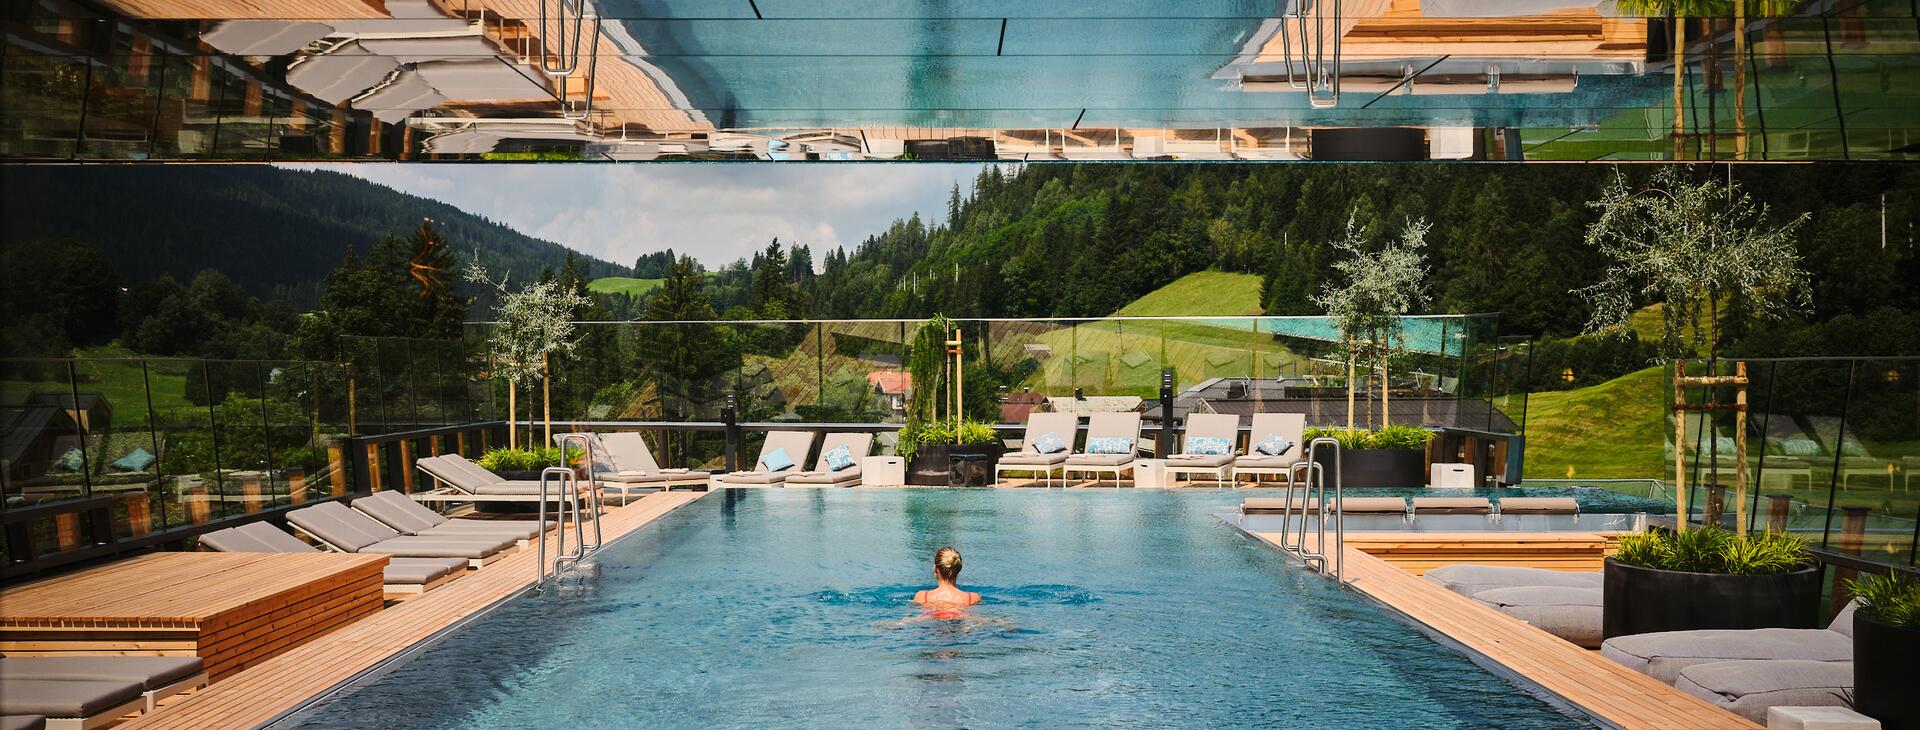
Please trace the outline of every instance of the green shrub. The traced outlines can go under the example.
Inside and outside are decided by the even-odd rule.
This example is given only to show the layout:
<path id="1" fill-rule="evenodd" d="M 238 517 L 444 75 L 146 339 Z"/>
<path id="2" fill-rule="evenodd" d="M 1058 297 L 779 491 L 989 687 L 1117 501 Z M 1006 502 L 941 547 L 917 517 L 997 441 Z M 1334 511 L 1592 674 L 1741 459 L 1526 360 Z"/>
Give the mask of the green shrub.
<path id="1" fill-rule="evenodd" d="M 564 466 L 565 462 L 578 459 L 582 453 L 576 448 L 568 448 L 567 459 L 563 460 L 559 448 L 555 446 L 537 449 L 497 448 L 487 451 L 478 462 L 480 466 L 492 471 L 532 471 L 554 466 Z"/>
<path id="2" fill-rule="evenodd" d="M 1812 565 L 1813 559 L 1804 540 L 1788 534 L 1751 533 L 1744 538 L 1715 527 L 1699 527 L 1683 532 L 1657 530 L 1626 536 L 1620 540 L 1614 560 L 1626 565 L 1663 570 L 1734 575 L 1758 575 L 1786 573 Z"/>
<path id="3" fill-rule="evenodd" d="M 981 444 L 994 443 L 999 437 L 990 424 L 976 421 L 963 421 L 957 430 L 951 421 L 942 420 L 930 422 L 910 422 L 903 426 L 895 453 L 904 458 L 911 458 L 917 454 L 920 446 L 928 445 Z"/>
<path id="4" fill-rule="evenodd" d="M 1350 431 L 1343 428 L 1307 428 L 1302 435 L 1308 444 L 1318 438 L 1333 438 L 1339 442 L 1343 450 L 1423 449 L 1434 436 L 1433 432 L 1413 425 L 1397 424 L 1374 430 L 1358 429 Z M 1306 449 L 1306 444 L 1301 444 L 1302 449 Z"/>
<path id="5" fill-rule="evenodd" d="M 1910 628 L 1920 629 L 1920 580 L 1897 572 L 1881 575 L 1872 575 L 1849 581 L 1848 588 L 1860 604 L 1859 611 L 1883 623 Z"/>

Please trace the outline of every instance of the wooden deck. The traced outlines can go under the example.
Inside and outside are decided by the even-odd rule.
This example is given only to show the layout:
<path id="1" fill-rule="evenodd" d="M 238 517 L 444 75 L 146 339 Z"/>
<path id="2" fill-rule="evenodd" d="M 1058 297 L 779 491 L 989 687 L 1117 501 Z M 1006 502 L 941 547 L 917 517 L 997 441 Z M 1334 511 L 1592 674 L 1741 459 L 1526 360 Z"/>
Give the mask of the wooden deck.
<path id="1" fill-rule="evenodd" d="M 268 721 L 462 619 L 532 585 L 537 553 L 531 546 L 414 599 L 389 607 L 303 646 L 266 661 L 127 724 L 127 728 L 251 728 Z M 709 493 L 705 492 L 654 493 L 623 507 L 613 507 L 602 519 L 604 538 L 611 541 Z"/>
<path id="2" fill-rule="evenodd" d="M 389 558 L 376 555 L 253 553 L 154 553 L 5 590 L 0 606 L 0 651 L 13 656 L 69 653 L 201 656 L 210 679 L 219 680 L 379 610 L 382 605 L 382 572 Z"/>
<path id="3" fill-rule="evenodd" d="M 1350 537 L 1343 554 L 1349 585 L 1477 654 L 1512 671 L 1555 696 L 1604 721 L 1625 728 L 1759 728 L 1755 724 L 1676 689 L 1446 589 L 1357 547 L 1364 544 L 1391 549 L 1395 544 L 1423 542 L 1409 539 L 1408 533 L 1376 533 Z M 1278 544 L 1278 533 L 1253 533 L 1265 541 Z M 1498 540 L 1511 536 L 1480 535 Z"/>
<path id="4" fill-rule="evenodd" d="M 1452 533 L 1366 532 L 1347 534 L 1347 544 L 1415 575 L 1422 575 L 1429 569 L 1451 564 L 1466 563 L 1529 567 L 1567 571 L 1600 571 L 1605 558 L 1613 552 L 1618 539 L 1618 533 L 1567 532 L 1490 533 L 1486 532 Z"/>

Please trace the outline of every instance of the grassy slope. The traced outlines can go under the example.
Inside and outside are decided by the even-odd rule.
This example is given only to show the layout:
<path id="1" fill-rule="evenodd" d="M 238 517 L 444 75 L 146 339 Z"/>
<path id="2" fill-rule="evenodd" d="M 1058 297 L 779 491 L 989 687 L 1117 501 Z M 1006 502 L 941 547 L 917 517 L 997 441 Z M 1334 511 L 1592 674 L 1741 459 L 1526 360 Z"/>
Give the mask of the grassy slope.
<path id="1" fill-rule="evenodd" d="M 1140 298 L 1115 313 L 1120 316 L 1207 316 L 1257 315 L 1262 313 L 1259 301 L 1260 276 L 1253 274 L 1206 271 L 1188 275 Z"/>
<path id="2" fill-rule="evenodd" d="M 1670 478 L 1664 455 L 1666 421 L 1664 407 L 1663 370 L 1654 366 L 1593 387 L 1531 394 L 1527 409 L 1526 477 L 1548 479 L 1583 478 Z"/>
<path id="3" fill-rule="evenodd" d="M 659 287 L 663 279 L 643 279 L 628 277 L 603 277 L 589 282 L 588 286 L 589 290 L 596 293 L 613 294 L 620 294 L 631 297 L 639 297 Z"/>

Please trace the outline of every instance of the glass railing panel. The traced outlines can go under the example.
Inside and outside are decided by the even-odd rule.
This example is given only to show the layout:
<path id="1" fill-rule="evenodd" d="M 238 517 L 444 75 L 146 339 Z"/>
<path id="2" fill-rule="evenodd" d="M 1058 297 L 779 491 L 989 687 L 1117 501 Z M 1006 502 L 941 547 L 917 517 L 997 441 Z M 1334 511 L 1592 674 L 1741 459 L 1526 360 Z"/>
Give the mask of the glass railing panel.
<path id="1" fill-rule="evenodd" d="M 86 431 L 73 421 L 70 407 L 77 374 L 66 360 L 9 360 L 0 363 L 0 416 L 0 430 L 9 449 L 5 473 L 4 498 L 9 508 L 77 499 L 88 495 L 87 474 L 91 460 L 86 456 Z"/>
<path id="2" fill-rule="evenodd" d="M 1854 370 L 1833 493 L 1835 497 L 1826 541 L 1830 548 L 1861 555 L 1877 562 L 1914 563 L 1916 526 L 1920 524 L 1920 491 L 1915 491 L 1915 471 L 1920 469 L 1920 401 L 1915 400 L 1920 384 L 1920 359 L 1859 360 Z"/>
<path id="3" fill-rule="evenodd" d="M 73 406 L 74 398 L 62 396 L 62 404 L 77 428 L 86 462 L 85 477 L 91 495 L 115 497 L 112 524 L 117 538 L 144 535 L 162 527 L 157 466 L 158 435 L 150 428 L 147 380 L 141 360 L 82 360 L 72 363 L 78 406 Z"/>
<path id="4" fill-rule="evenodd" d="M 4 87 L 5 104 L 0 106 L 0 156 L 29 159 L 68 159 L 74 154 L 88 85 L 88 64 L 83 57 L 48 54 L 10 43 L 0 70 L 0 86 Z"/>
<path id="5" fill-rule="evenodd" d="M 906 346 L 901 340 L 901 328 L 895 322 L 826 322 L 817 324 L 821 346 L 816 356 L 820 364 L 820 393 L 813 420 L 836 422 L 896 422 L 904 420 L 911 384 L 905 370 Z M 977 348 L 968 360 L 991 361 L 991 353 Z"/>
<path id="6" fill-rule="evenodd" d="M 160 447 L 159 478 L 167 524 L 203 523 L 224 515 L 225 511 L 214 424 L 214 412 L 209 403 L 207 370 L 196 360 L 148 360 L 148 379 L 153 397 L 152 415 Z"/>

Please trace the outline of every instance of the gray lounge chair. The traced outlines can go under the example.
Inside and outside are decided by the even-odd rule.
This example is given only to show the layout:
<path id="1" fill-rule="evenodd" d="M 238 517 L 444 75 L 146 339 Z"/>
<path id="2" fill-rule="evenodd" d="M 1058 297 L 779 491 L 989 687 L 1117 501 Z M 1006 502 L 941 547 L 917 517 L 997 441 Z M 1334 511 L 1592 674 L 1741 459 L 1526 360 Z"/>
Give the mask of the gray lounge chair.
<path id="1" fill-rule="evenodd" d="M 1603 575 L 1599 572 L 1569 572 L 1527 567 L 1468 564 L 1454 564 L 1427 570 L 1422 577 L 1461 595 L 1471 597 L 1485 590 L 1513 587 L 1543 586 L 1573 589 L 1602 589 Z"/>
<path id="2" fill-rule="evenodd" d="M 784 482 L 787 487 L 853 487 L 860 485 L 862 477 L 859 459 L 869 454 L 874 436 L 870 433 L 832 433 L 825 436 L 812 471 L 787 472 Z M 854 460 L 853 464 L 835 472 L 827 462 L 828 454 L 841 447 L 846 448 Z"/>
<path id="3" fill-rule="evenodd" d="M 208 680 L 201 658 L 189 656 L 48 656 L 44 657 L 0 657 L 0 680 L 108 681 L 137 682 L 141 685 L 145 712 L 152 712 L 160 700 L 178 693 L 205 686 Z"/>
<path id="4" fill-rule="evenodd" d="M 1510 586 L 1483 590 L 1471 595 L 1471 599 L 1584 648 L 1597 648 L 1603 640 L 1603 593 L 1601 588 L 1582 588 L 1555 586 Z"/>
<path id="5" fill-rule="evenodd" d="M 326 502 L 287 513 L 288 522 L 330 548 L 341 552 L 380 554 L 403 557 L 444 558 L 465 558 L 476 569 L 505 555 L 518 543 L 515 538 L 486 535 L 441 536 L 405 536 L 366 515 L 335 502 Z"/>
<path id="6" fill-rule="evenodd" d="M 753 470 L 732 472 L 713 475 L 710 483 L 725 486 L 783 486 L 786 477 L 796 472 L 791 468 L 780 471 L 769 471 L 766 467 L 766 460 L 777 451 L 782 451 L 797 465 L 804 463 L 811 450 L 813 433 L 804 431 L 774 431 L 768 433 Z"/>
<path id="7" fill-rule="evenodd" d="M 406 594 L 421 593 L 463 574 L 470 562 L 460 557 L 440 558 L 392 557 L 383 571 L 384 592 L 390 594 Z M 255 522 L 208 533 L 199 538 L 200 545 L 222 552 L 318 552 L 317 548 L 263 522 Z"/>
<path id="8" fill-rule="evenodd" d="M 1235 458 L 1229 479 L 1237 485 L 1240 475 L 1279 476 L 1292 483 L 1291 466 L 1305 458 L 1307 446 L 1304 442 L 1305 413 L 1255 413 L 1252 419 L 1249 435 L 1248 453 Z M 1265 455 L 1254 450 L 1255 446 L 1266 439 L 1271 433 L 1289 441 L 1290 447 L 1279 455 Z"/>
<path id="9" fill-rule="evenodd" d="M 1170 480 L 1177 474 L 1207 474 L 1212 476 L 1216 486 L 1225 486 L 1233 470 L 1233 464 L 1238 456 L 1239 417 L 1233 414 L 1193 413 L 1187 416 L 1181 454 L 1167 456 L 1165 466 Z M 1213 455 L 1193 453 L 1196 438 L 1224 438 L 1228 448 L 1225 454 Z"/>
<path id="10" fill-rule="evenodd" d="M 1854 686 L 1853 662 L 1794 660 L 1738 660 L 1690 665 L 1682 670 L 1674 684 L 1676 688 L 1757 723 L 1767 724 L 1768 708 L 1776 706 L 1844 706 Z"/>
<path id="11" fill-rule="evenodd" d="M 1021 450 L 1002 456 L 995 466 L 994 475 L 996 485 L 1004 472 L 1014 472 L 1040 475 L 1050 487 L 1054 474 L 1071 455 L 1078 430 L 1078 415 L 1071 413 L 1031 413 L 1023 433 Z M 1061 441 L 1065 448 L 1051 453 L 1039 453 L 1035 442 L 1050 434 Z"/>
<path id="12" fill-rule="evenodd" d="M 654 458 L 642 434 L 635 432 L 612 432 L 592 435 L 596 442 L 595 480 L 599 482 L 609 495 L 619 497 L 623 504 L 634 495 L 658 489 L 670 490 L 674 487 L 706 487 L 710 476 L 707 472 L 681 468 L 661 468 Z"/>
<path id="13" fill-rule="evenodd" d="M 1794 629 L 1700 630 L 1660 632 L 1614 637 L 1602 642 L 1601 655 L 1667 683 L 1675 683 L 1682 671 L 1693 665 L 1740 660 L 1800 660 L 1830 662 L 1851 662 L 1853 658 L 1853 613 L 1857 606 L 1850 604 L 1824 629 Z"/>
<path id="14" fill-rule="evenodd" d="M 21 716 L 43 716 L 46 728 L 89 730 L 113 724 L 121 716 L 141 710 L 144 705 L 142 682 L 126 680 L 103 680 L 81 681 L 30 679 L 0 679 L 0 715 Z"/>
<path id="15" fill-rule="evenodd" d="M 482 520 L 462 518 L 448 518 L 398 492 L 389 490 L 378 492 L 352 501 L 353 508 L 406 535 L 427 536 L 462 536 L 479 535 L 512 537 L 517 540 L 531 540 L 547 529 L 552 529 L 556 522 L 547 520 L 543 528 L 537 520 Z"/>
<path id="16" fill-rule="evenodd" d="M 1118 489 L 1122 474 L 1133 470 L 1140 444 L 1140 430 L 1141 414 L 1137 412 L 1115 413 L 1093 413 L 1089 418 L 1087 442 L 1081 451 L 1067 458 L 1061 465 L 1063 478 L 1078 473 L 1098 476 L 1111 473 Z M 1090 453 L 1097 441 L 1109 438 L 1126 439 L 1128 446 L 1124 453 L 1110 454 Z"/>
<path id="17" fill-rule="evenodd" d="M 411 496 L 418 501 L 439 502 L 514 502 L 537 503 L 540 499 L 540 482 L 530 480 L 506 480 L 457 454 L 448 454 L 416 460 L 415 467 L 433 479 L 436 488 L 425 492 L 417 492 Z M 560 486 L 555 483 L 552 487 L 557 498 Z"/>

